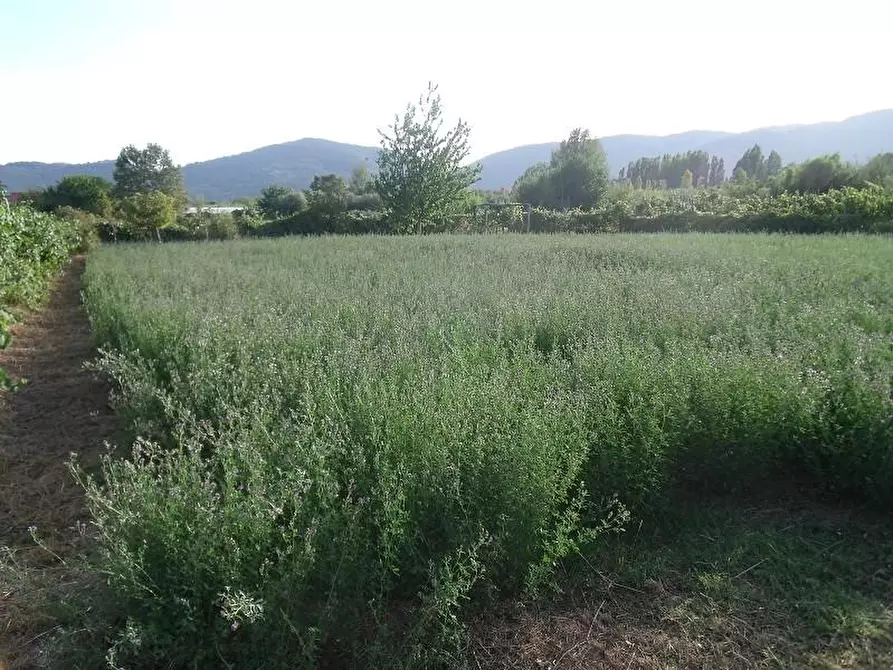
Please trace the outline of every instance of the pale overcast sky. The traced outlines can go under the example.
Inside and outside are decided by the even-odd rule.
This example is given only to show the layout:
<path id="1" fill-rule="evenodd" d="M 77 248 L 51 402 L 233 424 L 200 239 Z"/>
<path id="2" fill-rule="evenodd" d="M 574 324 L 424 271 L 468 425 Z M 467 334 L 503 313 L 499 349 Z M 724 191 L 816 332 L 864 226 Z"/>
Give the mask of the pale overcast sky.
<path id="1" fill-rule="evenodd" d="M 474 157 L 523 144 L 558 140 L 578 124 L 601 136 L 623 133 L 665 134 L 692 129 L 739 131 L 763 126 L 831 120 L 893 106 L 890 52 L 891 0 L 854 0 L 836 4 L 801 0 L 697 0 L 612 2 L 500 0 L 288 2 L 272 0 L 0 0 L 0 163 L 25 160 L 79 162 L 113 158 L 123 144 L 159 142 L 184 164 L 308 136 L 377 146 L 377 131 L 433 80 L 439 84 L 447 111 L 471 122 Z"/>

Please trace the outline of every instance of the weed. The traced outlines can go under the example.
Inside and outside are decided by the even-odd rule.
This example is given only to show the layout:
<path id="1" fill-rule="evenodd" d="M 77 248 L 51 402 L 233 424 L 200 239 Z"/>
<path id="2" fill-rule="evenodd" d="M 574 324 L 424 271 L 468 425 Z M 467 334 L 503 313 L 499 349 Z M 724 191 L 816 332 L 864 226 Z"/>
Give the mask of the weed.
<path id="1" fill-rule="evenodd" d="M 542 592 L 556 568 L 593 548 L 608 530 L 655 517 L 679 485 L 693 491 L 745 493 L 795 476 L 824 493 L 886 506 L 893 502 L 890 339 L 893 329 L 893 241 L 868 237 L 700 236 L 509 237 L 344 238 L 100 248 L 88 265 L 86 298 L 97 341 L 109 352 L 100 365 L 117 383 L 116 402 L 129 420 L 135 445 L 129 458 L 108 457 L 97 480 L 83 477 L 118 607 L 130 617 L 115 646 L 116 662 L 139 668 L 166 663 L 210 667 L 300 667 L 369 661 L 370 649 L 391 651 L 372 665 L 451 666 L 464 643 L 462 612 L 494 596 Z M 745 564 L 704 567 L 695 587 L 714 600 L 727 598 L 742 578 L 760 576 L 762 555 Z M 418 628 L 389 619 L 401 607 Z"/>

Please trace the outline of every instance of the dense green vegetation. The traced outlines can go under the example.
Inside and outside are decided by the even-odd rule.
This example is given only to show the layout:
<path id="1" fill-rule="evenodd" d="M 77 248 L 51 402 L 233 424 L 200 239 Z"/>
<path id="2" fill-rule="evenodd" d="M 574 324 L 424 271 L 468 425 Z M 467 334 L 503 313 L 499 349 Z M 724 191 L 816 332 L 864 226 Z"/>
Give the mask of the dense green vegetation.
<path id="1" fill-rule="evenodd" d="M 480 177 L 480 168 L 478 164 L 465 165 L 470 152 L 469 138 L 470 126 L 461 120 L 451 129 L 443 129 L 441 98 L 435 85 L 429 84 L 428 90 L 417 105 L 409 104 L 402 118 L 398 116 L 387 132 L 381 132 L 382 148 L 378 157 L 378 173 L 373 184 L 394 232 L 420 232 L 445 217 L 464 213 L 467 209 L 469 190 Z"/>
<path id="2" fill-rule="evenodd" d="M 64 178 L 54 185 L 41 192 L 34 194 L 34 204 L 44 211 L 53 211 L 62 207 L 70 207 L 100 217 L 108 216 L 112 212 L 113 206 L 111 195 L 112 184 L 102 178 L 88 175 L 75 175 Z"/>
<path id="3" fill-rule="evenodd" d="M 374 176 L 364 162 L 354 166 L 349 182 L 335 173 L 315 175 L 306 192 L 275 184 L 265 187 L 256 201 L 242 201 L 237 208 L 210 209 L 200 202 L 188 209 L 181 170 L 159 144 L 123 147 L 115 164 L 113 185 L 91 176 L 68 177 L 46 191 L 28 195 L 43 210 L 59 212 L 111 240 L 182 240 L 306 234 L 398 234 L 453 231 L 604 232 L 700 231 L 705 232 L 889 232 L 893 197 L 893 154 L 880 154 L 864 165 L 845 164 L 837 153 L 786 166 L 774 149 L 766 157 L 759 143 L 747 149 L 736 162 L 731 181 L 726 181 L 724 160 L 700 150 L 637 159 L 621 170 L 619 179 L 610 181 L 607 157 L 600 141 L 578 127 L 552 151 L 551 160 L 529 166 L 510 191 L 486 192 L 474 190 L 482 166 L 468 162 L 470 126 L 460 119 L 452 129 L 443 127 L 441 99 L 436 85 L 430 83 L 427 91 L 383 132 Z"/>
<path id="4" fill-rule="evenodd" d="M 11 343 L 9 328 L 13 321 L 13 317 L 8 310 L 13 307 L 34 307 L 45 297 L 48 282 L 67 260 L 71 252 L 81 244 L 81 238 L 75 225 L 69 221 L 19 205 L 11 206 L 0 196 L 0 351 Z M 0 367 L 0 390 L 15 388 L 16 384 Z"/>
<path id="5" fill-rule="evenodd" d="M 505 231 L 545 233 L 564 232 L 593 233 L 616 232 L 697 232 L 882 233 L 893 232 L 893 190 L 878 187 L 856 188 L 850 187 L 819 193 L 761 193 L 750 190 L 740 193 L 718 189 L 640 189 L 612 186 L 594 207 L 562 210 L 539 207 L 532 209 L 529 222 L 524 207 L 506 207 L 494 212 L 479 209 L 440 218 L 424 226 L 428 232 L 498 232 Z M 230 236 L 264 236 L 322 234 L 392 234 L 402 231 L 383 211 L 357 206 L 362 200 L 345 191 L 336 208 L 325 211 L 310 203 L 295 213 L 268 219 L 247 213 L 207 216 Z M 186 229 L 174 228 L 167 232 L 168 239 L 188 239 L 190 234 Z M 489 197 L 499 203 L 501 193 Z M 283 197 L 296 199 L 295 193 Z"/>
<path id="6" fill-rule="evenodd" d="M 550 163 L 540 163 L 532 166 L 514 183 L 513 194 L 516 200 L 536 206 L 555 209 L 590 208 L 598 204 L 605 195 L 609 178 L 607 159 L 599 141 L 591 136 L 587 130 L 577 128 L 572 131 L 567 139 L 553 152 Z"/>
<path id="7" fill-rule="evenodd" d="M 563 211 L 534 209 L 531 218 L 531 232 L 788 232 L 792 233 L 893 232 L 893 191 L 874 187 L 859 189 L 849 187 L 823 193 L 782 193 L 774 196 L 751 193 L 739 195 L 718 190 L 693 189 L 640 191 L 633 189 L 616 189 L 595 208 Z M 517 229 L 521 229 L 520 212 L 515 212 L 512 219 Z"/>
<path id="8" fill-rule="evenodd" d="M 294 239 L 198 245 L 102 247 L 88 263 L 86 299 L 97 340 L 106 351 L 101 365 L 115 381 L 117 405 L 136 441 L 131 457 L 106 459 L 100 480 L 86 482 L 113 595 L 109 618 L 114 660 L 125 667 L 314 667 L 325 664 L 456 667 L 463 660 L 463 622 L 471 609 L 503 594 L 538 594 L 565 558 L 596 551 L 598 536 L 655 515 L 673 490 L 745 492 L 794 477 L 819 491 L 884 507 L 893 503 L 893 425 L 890 421 L 893 315 L 893 242 L 880 237 L 660 236 L 530 236 Z"/>
<path id="9" fill-rule="evenodd" d="M 733 168 L 731 183 L 736 187 L 727 190 L 732 193 L 780 194 L 785 192 L 808 193 L 821 193 L 836 189 L 880 186 L 893 187 L 893 153 L 878 154 L 863 165 L 845 162 L 838 153 L 815 157 L 799 163 L 784 165 L 781 156 L 773 150 L 765 157 L 759 144 L 744 152 Z M 672 155 L 640 158 L 621 170 L 617 183 L 637 189 L 711 187 L 723 186 L 726 182 L 724 161 L 701 151 L 691 151 Z"/>
<path id="10" fill-rule="evenodd" d="M 689 151 L 684 153 L 668 154 L 656 157 L 643 157 L 631 162 L 620 170 L 619 181 L 627 183 L 636 188 L 656 187 L 660 185 L 670 188 L 683 188 L 683 177 L 687 172 L 690 176 L 688 187 L 713 187 L 722 185 L 726 181 L 724 159 L 710 155 L 703 151 Z"/>

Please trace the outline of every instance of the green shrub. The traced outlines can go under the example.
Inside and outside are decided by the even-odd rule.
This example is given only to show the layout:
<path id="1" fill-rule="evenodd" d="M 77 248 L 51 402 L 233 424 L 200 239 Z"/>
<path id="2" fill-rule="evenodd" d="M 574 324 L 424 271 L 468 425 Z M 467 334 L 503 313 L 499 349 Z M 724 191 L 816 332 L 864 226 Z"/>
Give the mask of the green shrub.
<path id="1" fill-rule="evenodd" d="M 260 214 L 270 219 L 292 216 L 307 208 L 307 199 L 304 193 L 285 186 L 274 185 L 263 189 L 257 201 L 257 208 Z"/>
<path id="2" fill-rule="evenodd" d="M 94 214 L 68 206 L 63 206 L 56 209 L 55 215 L 60 218 L 71 222 L 76 228 L 80 242 L 75 250 L 79 252 L 85 252 L 93 248 L 99 244 L 102 219 Z"/>
<path id="3" fill-rule="evenodd" d="M 48 211 L 55 211 L 61 208 L 74 209 L 101 217 L 108 216 L 112 211 L 111 183 L 100 177 L 88 175 L 70 175 L 61 179 L 58 183 L 46 189 L 38 200 L 42 208 Z"/>
<path id="4" fill-rule="evenodd" d="M 794 194 L 786 193 L 773 197 L 755 195 L 742 198 L 731 198 L 716 190 L 694 189 L 679 191 L 622 191 L 593 210 L 570 210 L 565 212 L 534 209 L 531 218 L 531 231 L 536 232 L 772 232 L 809 233 L 882 232 L 893 218 L 893 191 L 876 188 L 845 188 L 823 193 Z"/>
<path id="5" fill-rule="evenodd" d="M 0 198 L 0 350 L 5 349 L 11 342 L 10 327 L 14 317 L 5 309 L 11 306 L 35 307 L 46 295 L 49 281 L 68 259 L 72 252 L 82 246 L 84 239 L 73 222 L 34 210 L 28 205 L 9 205 L 4 198 Z M 0 367 L 0 390 L 14 389 L 19 385 Z"/>
<path id="6" fill-rule="evenodd" d="M 141 192 L 122 198 L 118 203 L 124 230 L 129 239 L 144 240 L 154 238 L 161 242 L 161 231 L 172 227 L 176 221 L 177 211 L 177 199 L 160 191 Z"/>
<path id="7" fill-rule="evenodd" d="M 72 250 L 82 244 L 75 224 L 52 215 L 38 212 L 25 205 L 15 205 L 7 208 L 0 199 L 0 306 L 17 304 L 33 308 L 45 295 L 47 282 L 68 259 Z"/>
<path id="8" fill-rule="evenodd" d="M 358 235 L 375 233 L 380 234 L 388 234 L 392 232 L 389 222 L 383 212 L 362 210 L 349 210 L 334 215 L 322 213 L 314 210 L 306 210 L 293 216 L 269 221 L 252 231 L 254 236 L 271 237 L 287 235 L 354 234 Z"/>
<path id="9" fill-rule="evenodd" d="M 893 190 L 870 186 L 863 188 L 845 188 L 819 193 L 783 193 L 773 196 L 748 193 L 736 196 L 720 189 L 638 190 L 616 188 L 594 208 L 562 210 L 533 208 L 530 217 L 530 233 L 680 232 L 773 232 L 806 234 L 854 232 L 879 233 L 888 231 L 893 221 Z M 270 221 L 252 231 L 259 236 L 294 235 L 392 233 L 397 231 L 383 213 L 370 210 L 326 212 L 311 208 L 291 216 Z M 526 215 L 522 208 L 509 208 L 490 213 L 485 217 L 471 213 L 453 216 L 427 226 L 426 230 L 434 232 L 522 232 L 527 230 Z"/>
<path id="10" fill-rule="evenodd" d="M 171 240 L 179 239 L 208 240 L 229 240 L 237 238 L 240 234 L 239 223 L 231 213 L 223 213 L 200 210 L 195 213 L 189 213 L 180 215 L 177 220 L 176 230 L 166 234 L 164 239 Z"/>

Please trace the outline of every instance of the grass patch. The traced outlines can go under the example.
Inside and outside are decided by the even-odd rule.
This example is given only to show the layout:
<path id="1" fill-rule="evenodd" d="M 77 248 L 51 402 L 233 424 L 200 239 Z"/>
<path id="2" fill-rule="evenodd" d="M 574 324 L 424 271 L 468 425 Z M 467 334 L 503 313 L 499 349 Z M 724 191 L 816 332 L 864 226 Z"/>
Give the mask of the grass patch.
<path id="1" fill-rule="evenodd" d="M 747 613 L 795 627 L 791 639 L 821 642 L 854 638 L 890 640 L 893 600 L 893 529 L 881 518 L 854 510 L 848 512 L 811 503 L 778 507 L 749 506 L 742 509 L 741 501 L 721 501 L 709 510 L 701 504 L 688 506 L 688 518 L 674 523 L 668 520 L 637 541 L 615 547 L 611 557 L 618 579 L 643 584 L 668 578 L 680 589 L 697 596 L 689 603 L 682 605 L 678 614 L 696 616 L 699 610 L 709 612 Z"/>

